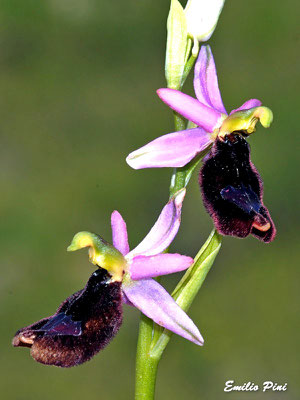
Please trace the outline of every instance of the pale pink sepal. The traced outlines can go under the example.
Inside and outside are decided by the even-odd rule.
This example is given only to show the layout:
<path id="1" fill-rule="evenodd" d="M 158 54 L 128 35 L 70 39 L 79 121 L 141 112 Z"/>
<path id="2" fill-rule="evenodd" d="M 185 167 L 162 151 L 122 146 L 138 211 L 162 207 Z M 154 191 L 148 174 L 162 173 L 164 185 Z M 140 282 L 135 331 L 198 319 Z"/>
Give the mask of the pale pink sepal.
<path id="1" fill-rule="evenodd" d="M 204 341 L 197 327 L 184 311 L 181 309 L 170 295 L 159 283 L 152 279 L 143 279 L 145 280 L 135 281 L 128 285 L 129 286 L 124 285 L 123 289 L 130 302 L 143 313 L 155 322 L 165 328 L 199 345 L 203 345 Z"/>
<path id="2" fill-rule="evenodd" d="M 207 132 L 201 127 L 167 134 L 158 138 L 129 154 L 125 161 L 133 168 L 136 169 L 159 167 L 181 167 L 185 165 L 190 161 L 198 154 L 209 146 L 212 142 L 211 134 Z"/>
<path id="3" fill-rule="evenodd" d="M 215 128 L 219 127 L 222 116 L 221 112 L 218 111 L 198 101 L 198 100 L 175 89 L 162 88 L 157 91 L 158 96 L 171 108 L 189 120 L 200 126 L 209 132 L 213 132 Z"/>
<path id="4" fill-rule="evenodd" d="M 185 270 L 191 266 L 194 262 L 193 258 L 186 256 L 178 254 L 171 254 L 168 253 L 164 254 L 160 254 L 153 256 L 142 256 L 142 255 L 134 257 L 133 258 L 130 265 L 130 275 L 131 279 L 136 280 L 150 278 L 173 273 Z"/>

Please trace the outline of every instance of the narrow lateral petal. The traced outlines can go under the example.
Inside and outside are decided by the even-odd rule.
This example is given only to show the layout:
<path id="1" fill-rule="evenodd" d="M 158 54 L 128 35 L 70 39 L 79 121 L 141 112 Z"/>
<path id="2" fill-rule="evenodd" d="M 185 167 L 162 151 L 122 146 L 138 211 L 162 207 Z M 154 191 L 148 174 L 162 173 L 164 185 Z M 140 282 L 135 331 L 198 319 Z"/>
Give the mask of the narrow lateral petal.
<path id="1" fill-rule="evenodd" d="M 148 317 L 158 324 L 171 331 L 199 345 L 203 345 L 204 341 L 197 327 L 184 311 L 181 309 L 170 295 L 159 283 L 151 279 L 146 279 L 133 282 L 128 286 L 123 286 L 126 295 L 131 302 Z"/>
<path id="2" fill-rule="evenodd" d="M 171 108 L 183 116 L 187 119 L 193 122 L 197 125 L 202 127 L 209 132 L 213 132 L 220 124 L 222 120 L 222 113 L 202 103 L 196 99 L 181 92 L 174 89 L 162 88 L 157 91 L 158 96 Z"/>
<path id="3" fill-rule="evenodd" d="M 126 224 L 124 220 L 119 212 L 115 210 L 111 215 L 112 240 L 113 242 L 114 247 L 118 249 L 123 255 L 126 255 L 129 251 L 128 237 Z"/>
<path id="4" fill-rule="evenodd" d="M 182 204 L 187 190 L 183 189 L 178 192 L 175 195 L 164 207 L 158 219 L 150 231 L 139 245 L 128 254 L 126 258 L 130 260 L 133 256 L 140 255 L 150 256 L 162 253 L 170 244 L 173 240 L 177 233 L 180 225 Z"/>
<path id="5" fill-rule="evenodd" d="M 201 127 L 167 134 L 156 139 L 137 150 L 129 154 L 125 161 L 134 169 L 168 167 L 181 167 L 185 165 L 195 157 L 199 153 L 209 146 L 212 142 L 211 135 Z"/>
<path id="6" fill-rule="evenodd" d="M 186 256 L 178 254 L 159 254 L 154 256 L 137 256 L 132 259 L 130 266 L 130 273 L 131 279 L 136 280 L 144 279 L 173 273 L 185 270 L 191 266 L 194 262 L 193 258 Z"/>
<path id="7" fill-rule="evenodd" d="M 262 104 L 262 102 L 260 100 L 256 99 L 251 99 L 249 100 L 248 100 L 244 103 L 238 108 L 231 111 L 230 114 L 230 115 L 238 111 L 245 110 L 252 108 L 261 106 Z"/>
<path id="8" fill-rule="evenodd" d="M 205 45 L 207 46 L 202 46 L 195 66 L 194 79 L 194 87 L 195 93 L 199 101 L 204 104 L 213 108 L 222 113 L 227 114 L 225 107 L 224 107 L 219 89 L 216 69 L 214 59 L 209 45 Z"/>

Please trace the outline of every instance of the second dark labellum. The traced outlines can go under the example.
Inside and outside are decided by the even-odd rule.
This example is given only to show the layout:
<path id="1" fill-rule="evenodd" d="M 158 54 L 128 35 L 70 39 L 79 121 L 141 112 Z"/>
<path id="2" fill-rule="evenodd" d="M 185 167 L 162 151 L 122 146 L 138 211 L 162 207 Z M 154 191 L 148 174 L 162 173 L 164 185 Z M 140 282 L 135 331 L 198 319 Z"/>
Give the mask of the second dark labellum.
<path id="1" fill-rule="evenodd" d="M 267 243 L 274 239 L 276 232 L 275 227 L 268 210 L 263 203 L 263 186 L 261 177 L 250 159 L 250 146 L 242 136 L 241 132 L 235 132 L 222 138 L 217 138 L 213 145 L 210 153 L 204 162 L 199 177 L 199 181 L 201 188 L 205 207 L 213 219 L 216 227 L 219 232 L 224 235 L 229 235 L 243 238 L 251 234 L 257 238 Z"/>
<path id="2" fill-rule="evenodd" d="M 118 331 L 122 321 L 122 305 L 121 282 L 113 282 L 106 270 L 99 268 L 90 277 L 85 288 L 73 294 L 64 301 L 53 316 L 41 320 L 18 331 L 13 340 L 13 345 L 17 347 L 29 347 L 33 358 L 40 363 L 62 367 L 71 367 L 87 361 L 108 344 Z"/>

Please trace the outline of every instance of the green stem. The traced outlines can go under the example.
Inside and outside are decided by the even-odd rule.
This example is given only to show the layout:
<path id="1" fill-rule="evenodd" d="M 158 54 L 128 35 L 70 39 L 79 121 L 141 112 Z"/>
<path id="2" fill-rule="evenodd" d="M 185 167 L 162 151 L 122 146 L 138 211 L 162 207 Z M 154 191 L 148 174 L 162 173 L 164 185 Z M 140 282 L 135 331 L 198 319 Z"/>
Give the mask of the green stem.
<path id="1" fill-rule="evenodd" d="M 174 120 L 175 130 L 178 131 L 185 130 L 186 128 L 186 122 L 185 118 L 181 116 L 181 115 L 176 112 L 174 112 Z"/>
<path id="2" fill-rule="evenodd" d="M 202 159 L 210 149 L 210 147 L 209 147 L 203 151 L 199 154 L 196 157 L 183 167 L 179 168 L 174 168 L 174 169 L 171 180 L 170 189 L 170 198 L 174 196 L 174 194 L 183 188 L 187 186 L 189 182 L 193 172 L 198 165 Z"/>
<path id="3" fill-rule="evenodd" d="M 155 393 L 156 378 L 159 361 L 171 337 L 172 333 L 156 324 L 149 318 L 141 313 L 136 360 L 136 373 L 135 400 L 153 400 Z M 172 295 L 180 307 L 185 311 L 187 311 L 205 279 L 221 246 L 221 237 L 214 229 L 211 234 L 197 255 L 194 263 L 187 271 L 176 287 Z M 201 153 L 185 166 L 174 170 L 171 181 L 170 190 L 170 198 L 179 190 L 187 186 L 193 172 L 201 160 L 209 149 Z M 186 124 L 186 120 L 174 111 L 174 121 L 176 131 L 187 129 Z M 195 57 L 191 56 L 186 63 L 181 83 L 181 88 L 184 83 L 195 62 Z"/>
<path id="4" fill-rule="evenodd" d="M 181 89 L 184 84 L 190 72 L 193 67 L 196 60 L 196 57 L 193 55 L 191 55 L 186 64 L 184 69 L 182 78 L 181 83 Z"/>
<path id="5" fill-rule="evenodd" d="M 136 373 L 135 396 L 135 400 L 153 400 L 154 398 L 157 369 L 159 361 L 155 356 L 150 355 L 150 349 L 153 331 L 153 321 L 147 317 L 143 314 L 141 314 L 138 339 L 136 361 Z"/>

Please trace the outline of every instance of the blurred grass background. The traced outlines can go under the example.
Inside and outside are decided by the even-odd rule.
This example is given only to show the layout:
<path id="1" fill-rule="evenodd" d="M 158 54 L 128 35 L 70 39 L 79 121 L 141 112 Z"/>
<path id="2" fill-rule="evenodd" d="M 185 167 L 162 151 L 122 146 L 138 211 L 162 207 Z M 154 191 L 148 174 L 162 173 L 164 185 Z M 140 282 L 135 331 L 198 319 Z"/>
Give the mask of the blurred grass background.
<path id="1" fill-rule="evenodd" d="M 169 1 L 35 0 L 3 0 L 0 4 L 0 104 L 1 260 L 0 300 L 1 324 L 0 380 L 5 400 L 100 399 L 133 399 L 135 350 L 139 312 L 125 307 L 124 323 L 119 334 L 107 349 L 83 366 L 66 370 L 40 365 L 31 360 L 27 349 L 13 349 L 9 342 L 17 329 L 52 313 L 63 298 L 82 287 L 92 271 L 85 252 L 67 255 L 66 248 L 75 232 L 82 230 L 96 231 L 110 241 L 110 213 L 117 208 L 127 221 L 131 246 L 136 245 L 152 226 L 167 198 L 171 169 L 132 171 L 124 161 L 128 153 L 160 135 L 173 130 L 172 114 L 155 95 L 156 88 L 164 87 L 164 54 Z M 157 385 L 157 399 L 240 399 L 244 396 L 251 399 L 300 398 L 299 376 L 299 269 L 297 265 L 299 250 L 297 184 L 298 178 L 297 155 L 299 95 L 299 3 L 293 0 L 257 0 L 247 1 L 227 0 L 217 28 L 210 42 L 215 56 L 223 99 L 228 110 L 235 108 L 248 98 L 257 97 L 273 110 L 275 117 L 273 125 L 268 131 L 261 128 L 249 140 L 252 147 L 252 158 L 265 181 L 265 203 L 269 208 L 278 230 L 277 238 L 271 245 L 265 245 L 252 238 L 241 240 L 226 238 L 215 264 L 189 313 L 207 341 L 202 349 L 174 336 L 161 361 Z M 195 175 L 190 185 L 183 212 L 183 224 L 173 246 L 176 251 L 194 255 L 210 232 L 212 223 L 203 208 Z M 238 385 L 250 381 L 260 384 L 265 380 L 288 384 L 288 391 L 283 393 L 223 393 L 224 382 L 233 378 Z M 169 289 L 173 288 L 180 276 L 171 276 L 164 281 Z M 191 79 L 184 89 L 193 95 Z"/>

